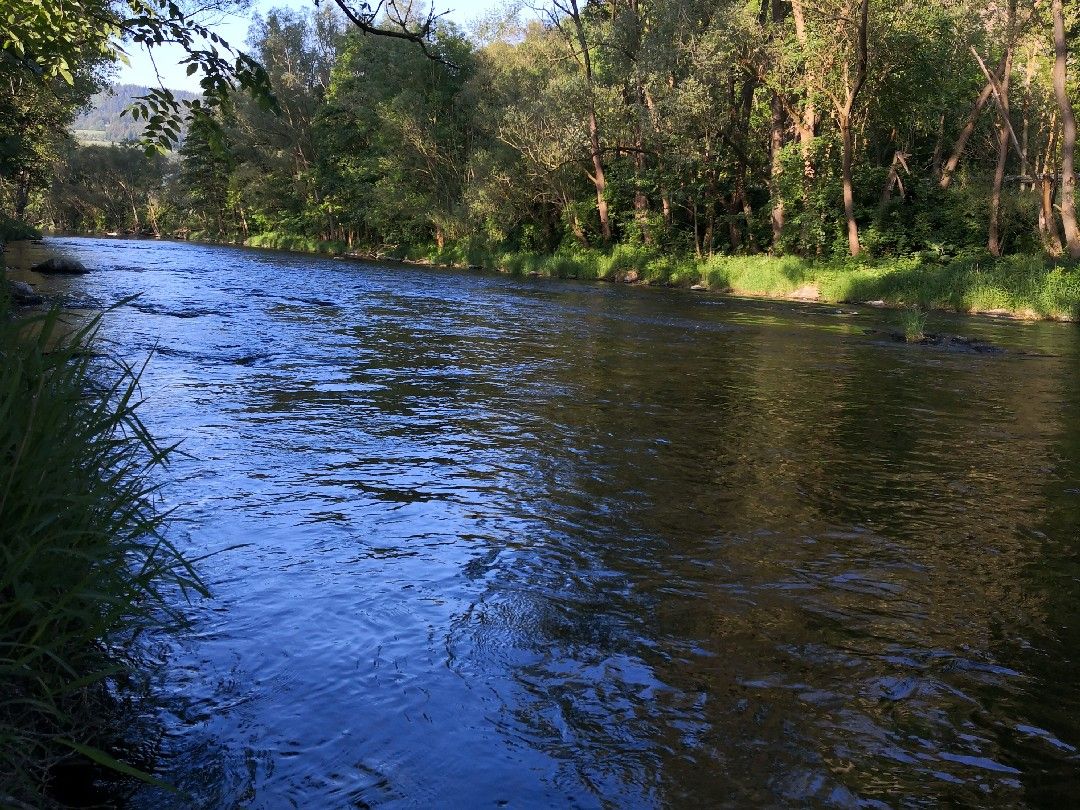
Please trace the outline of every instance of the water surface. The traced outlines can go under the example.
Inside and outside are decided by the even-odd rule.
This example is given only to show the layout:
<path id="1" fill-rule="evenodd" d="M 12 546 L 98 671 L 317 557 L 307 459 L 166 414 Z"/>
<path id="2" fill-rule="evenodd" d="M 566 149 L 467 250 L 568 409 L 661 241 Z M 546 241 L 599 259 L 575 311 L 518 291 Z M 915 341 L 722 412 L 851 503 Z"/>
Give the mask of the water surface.
<path id="1" fill-rule="evenodd" d="M 47 246 L 75 254 L 94 271 L 83 278 L 34 280 L 73 303 L 104 305 L 142 294 L 105 317 L 104 336 L 132 361 L 156 351 L 144 375 L 144 418 L 161 439 L 184 441 L 164 494 L 180 516 L 170 535 L 200 563 L 216 599 L 194 607 L 195 628 L 170 654 L 157 689 L 166 700 L 161 774 L 190 793 L 184 801 L 142 794 L 136 806 L 253 807 L 527 807 L 1063 805 L 1080 789 L 1080 334 L 1075 326 L 932 316 L 926 328 L 980 338 L 1006 350 L 995 355 L 903 346 L 866 331 L 893 328 L 897 315 L 864 308 L 748 302 L 686 292 L 368 265 L 285 254 L 147 241 L 54 239 Z"/>

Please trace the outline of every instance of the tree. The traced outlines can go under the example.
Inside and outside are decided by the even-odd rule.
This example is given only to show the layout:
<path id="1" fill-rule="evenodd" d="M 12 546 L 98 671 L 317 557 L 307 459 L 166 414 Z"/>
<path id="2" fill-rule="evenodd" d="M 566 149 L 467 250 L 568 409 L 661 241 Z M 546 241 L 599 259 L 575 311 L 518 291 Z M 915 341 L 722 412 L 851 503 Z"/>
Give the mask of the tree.
<path id="1" fill-rule="evenodd" d="M 605 244 L 611 243 L 612 231 L 606 195 L 607 181 L 604 164 L 602 142 L 597 111 L 596 84 L 593 49 L 586 23 L 577 0 L 553 0 L 553 8 L 548 11 L 548 18 L 553 26 L 563 34 L 575 61 L 579 65 L 584 82 L 584 93 L 591 171 L 587 173 L 595 189 L 596 201 L 602 238 Z"/>
<path id="2" fill-rule="evenodd" d="M 1051 0 L 1054 51 L 1053 86 L 1062 124 L 1061 167 L 1061 215 L 1067 250 L 1071 258 L 1080 260 L 1080 233 L 1077 226 L 1075 206 L 1075 195 L 1076 181 L 1074 159 L 1077 134 L 1075 114 L 1066 88 L 1068 48 L 1064 22 L 1063 0 Z"/>

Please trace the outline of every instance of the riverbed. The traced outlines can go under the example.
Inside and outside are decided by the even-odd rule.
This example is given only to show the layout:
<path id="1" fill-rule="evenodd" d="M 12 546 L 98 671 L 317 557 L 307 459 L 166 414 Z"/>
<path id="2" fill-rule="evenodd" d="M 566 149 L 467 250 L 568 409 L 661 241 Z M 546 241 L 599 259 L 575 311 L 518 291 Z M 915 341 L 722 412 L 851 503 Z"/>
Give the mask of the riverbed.
<path id="1" fill-rule="evenodd" d="M 1078 326 L 931 315 L 925 329 L 974 339 L 995 351 L 964 350 L 964 344 L 912 346 L 888 339 L 900 316 L 868 308 L 740 300 L 702 293 L 331 260 L 293 254 L 153 241 L 58 238 L 8 251 L 8 265 L 24 267 L 50 250 L 74 255 L 92 271 L 69 279 L 16 272 L 75 309 L 101 308 L 140 295 L 105 314 L 101 338 L 132 363 L 144 360 L 142 417 L 162 442 L 182 441 L 163 486 L 164 507 L 177 509 L 169 537 L 195 558 L 215 598 L 192 605 L 193 627 L 169 646 L 155 688 L 166 735 L 155 747 L 162 775 L 187 795 L 137 794 L 134 807 L 446 807 L 1063 806 L 1080 790 L 1080 335 Z"/>

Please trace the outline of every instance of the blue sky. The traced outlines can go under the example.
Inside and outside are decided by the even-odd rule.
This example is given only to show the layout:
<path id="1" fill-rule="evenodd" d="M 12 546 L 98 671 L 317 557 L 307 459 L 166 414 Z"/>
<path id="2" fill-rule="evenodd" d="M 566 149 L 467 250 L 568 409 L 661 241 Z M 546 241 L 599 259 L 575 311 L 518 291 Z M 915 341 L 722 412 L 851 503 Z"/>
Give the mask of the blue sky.
<path id="1" fill-rule="evenodd" d="M 154 49 L 152 56 L 144 49 L 129 44 L 128 49 L 130 66 L 121 65 L 115 82 L 154 86 L 160 81 L 167 88 L 198 91 L 198 75 L 187 77 L 184 66 L 179 65 L 179 61 L 184 55 L 183 50 L 175 46 L 162 46 Z M 246 39 L 248 26 L 252 15 L 276 8 L 309 9 L 314 7 L 314 0 L 254 0 L 251 11 L 243 16 L 229 16 L 209 26 L 233 46 L 242 48 Z M 448 17 L 463 26 L 499 4 L 497 0 L 436 0 L 436 11 L 449 11 Z"/>

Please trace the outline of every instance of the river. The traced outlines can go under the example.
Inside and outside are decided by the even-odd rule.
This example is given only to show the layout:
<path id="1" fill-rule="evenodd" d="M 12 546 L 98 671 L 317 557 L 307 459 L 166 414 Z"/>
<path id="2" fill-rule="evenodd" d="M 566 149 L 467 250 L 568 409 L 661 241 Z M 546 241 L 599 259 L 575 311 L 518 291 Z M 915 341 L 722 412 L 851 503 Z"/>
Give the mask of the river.
<path id="1" fill-rule="evenodd" d="M 78 307 L 141 297 L 105 315 L 102 338 L 132 362 L 153 354 L 143 378 L 143 418 L 161 440 L 184 442 L 168 470 L 164 505 L 178 509 L 170 538 L 195 557 L 215 599 L 192 605 L 193 628 L 172 645 L 156 684 L 166 735 L 157 745 L 161 775 L 188 793 L 180 799 L 140 793 L 133 804 L 148 807 L 437 807 L 1064 806 L 1080 791 L 1080 337 L 1077 326 L 931 315 L 926 329 L 976 337 L 1004 350 L 992 353 L 903 345 L 884 336 L 899 316 L 870 308 L 748 301 L 682 291 L 364 264 L 288 254 L 166 242 L 56 238 L 45 247 L 79 257 L 93 272 L 73 279 L 20 274 Z M 9 253 L 9 264 L 28 264 L 46 248 L 30 246 Z"/>

